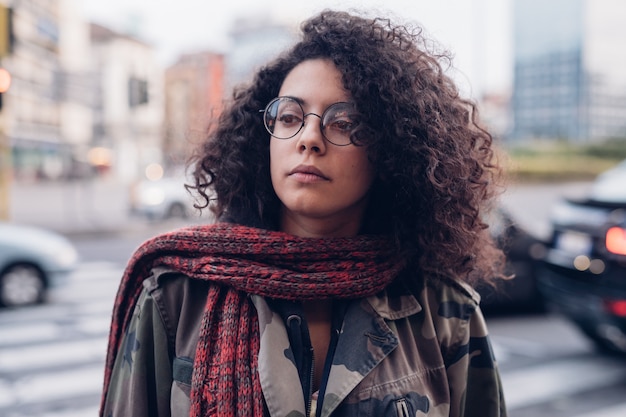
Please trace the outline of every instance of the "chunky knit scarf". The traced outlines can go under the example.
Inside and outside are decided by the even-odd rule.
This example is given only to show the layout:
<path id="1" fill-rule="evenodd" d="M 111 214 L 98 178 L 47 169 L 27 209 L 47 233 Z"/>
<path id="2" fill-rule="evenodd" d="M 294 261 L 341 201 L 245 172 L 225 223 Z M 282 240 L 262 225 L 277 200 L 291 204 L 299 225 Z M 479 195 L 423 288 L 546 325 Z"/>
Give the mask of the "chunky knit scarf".
<path id="1" fill-rule="evenodd" d="M 263 416 L 263 402 L 258 373 L 259 328 L 256 313 L 247 295 L 256 294 L 266 297 L 291 300 L 309 300 L 333 298 L 358 298 L 373 295 L 387 286 L 403 268 L 403 264 L 398 258 L 390 241 L 382 237 L 360 236 L 353 238 L 300 238 L 284 233 L 220 223 L 185 228 L 156 237 L 146 242 L 135 252 L 126 269 L 119 288 L 113 313 L 106 364 L 102 405 L 107 395 L 114 363 L 119 350 L 122 337 L 142 288 L 142 282 L 154 266 L 166 266 L 193 278 L 214 282 L 209 291 L 199 336 L 193 370 L 191 393 L 191 416 Z"/>

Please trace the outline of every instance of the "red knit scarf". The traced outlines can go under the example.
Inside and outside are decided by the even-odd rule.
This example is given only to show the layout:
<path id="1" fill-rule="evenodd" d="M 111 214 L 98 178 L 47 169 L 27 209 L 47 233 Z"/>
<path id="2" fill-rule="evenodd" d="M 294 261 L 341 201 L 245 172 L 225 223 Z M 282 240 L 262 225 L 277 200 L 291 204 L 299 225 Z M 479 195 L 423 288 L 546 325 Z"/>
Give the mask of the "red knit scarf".
<path id="1" fill-rule="evenodd" d="M 167 266 L 193 278 L 211 281 L 217 284 L 210 286 L 196 350 L 191 389 L 191 416 L 263 416 L 263 401 L 258 372 L 259 329 L 256 313 L 247 295 L 256 294 L 266 297 L 293 300 L 309 300 L 333 298 L 358 298 L 372 295 L 385 288 L 403 268 L 390 241 L 382 237 L 360 236 L 353 238 L 300 238 L 284 233 L 220 223 L 186 228 L 156 237 L 146 242 L 135 252 L 126 269 L 119 288 L 113 313 L 105 371 L 101 415 L 111 379 L 111 374 L 124 332 L 142 288 L 142 282 L 154 266 Z"/>

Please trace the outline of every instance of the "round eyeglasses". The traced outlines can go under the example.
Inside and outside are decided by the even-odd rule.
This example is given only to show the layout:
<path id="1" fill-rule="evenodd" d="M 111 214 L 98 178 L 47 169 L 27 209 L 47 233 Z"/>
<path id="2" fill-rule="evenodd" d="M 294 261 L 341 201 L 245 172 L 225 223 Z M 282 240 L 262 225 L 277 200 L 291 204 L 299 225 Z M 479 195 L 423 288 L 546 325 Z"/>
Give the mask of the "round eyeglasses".
<path id="1" fill-rule="evenodd" d="M 277 97 L 270 102 L 262 112 L 264 113 L 264 125 L 270 135 L 278 139 L 290 139 L 299 133 L 305 124 L 306 117 L 311 115 L 320 118 L 320 130 L 327 141 L 337 146 L 357 145 L 357 133 L 362 127 L 361 118 L 352 103 L 340 102 L 332 104 L 320 115 L 313 113 L 305 113 L 299 101 L 290 97 Z"/>

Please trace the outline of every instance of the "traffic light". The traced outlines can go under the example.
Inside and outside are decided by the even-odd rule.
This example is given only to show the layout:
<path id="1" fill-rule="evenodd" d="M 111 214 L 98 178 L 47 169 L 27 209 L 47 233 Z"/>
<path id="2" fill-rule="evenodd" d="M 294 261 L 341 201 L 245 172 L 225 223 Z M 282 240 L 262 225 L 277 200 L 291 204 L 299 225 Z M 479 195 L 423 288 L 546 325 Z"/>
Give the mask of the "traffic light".
<path id="1" fill-rule="evenodd" d="M 3 95 L 9 88 L 11 84 L 11 75 L 9 71 L 4 68 L 0 67 L 0 110 L 2 110 L 2 103 Z"/>

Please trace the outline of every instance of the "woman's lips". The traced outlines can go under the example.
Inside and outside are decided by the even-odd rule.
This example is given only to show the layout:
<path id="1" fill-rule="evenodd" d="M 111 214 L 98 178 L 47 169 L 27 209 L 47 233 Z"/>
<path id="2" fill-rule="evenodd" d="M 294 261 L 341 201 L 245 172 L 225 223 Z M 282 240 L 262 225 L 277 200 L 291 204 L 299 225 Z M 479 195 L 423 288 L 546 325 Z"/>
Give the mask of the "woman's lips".
<path id="1" fill-rule="evenodd" d="M 298 180 L 305 182 L 312 182 L 329 179 L 325 174 L 314 166 L 310 166 L 300 165 L 289 172 L 289 176 Z"/>

